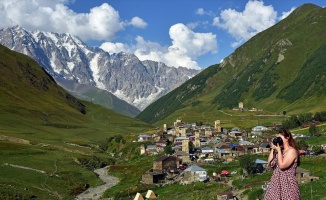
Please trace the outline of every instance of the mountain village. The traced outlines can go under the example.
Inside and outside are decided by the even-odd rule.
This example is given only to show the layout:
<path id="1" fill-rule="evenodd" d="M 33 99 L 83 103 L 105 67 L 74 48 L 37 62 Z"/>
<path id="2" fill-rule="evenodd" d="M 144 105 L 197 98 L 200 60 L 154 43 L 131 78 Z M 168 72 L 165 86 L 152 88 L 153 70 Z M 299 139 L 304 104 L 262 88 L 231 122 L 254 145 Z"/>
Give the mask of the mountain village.
<path id="1" fill-rule="evenodd" d="M 0 1 L 2 21 L 0 35 L 0 199 L 68 199 L 83 200 L 90 199 L 143 200 L 147 199 L 208 200 L 243 200 L 280 199 L 294 199 L 290 185 L 296 185 L 296 199 L 326 200 L 326 56 L 326 9 L 324 1 L 276 1 L 258 0 L 236 1 L 139 1 L 23 0 Z M 274 151 L 270 147 L 278 139 L 286 141 Z M 274 154 L 275 160 L 268 162 L 268 156 Z M 281 135 L 289 129 L 293 134 Z M 291 182 L 283 181 L 291 176 Z"/>
<path id="2" fill-rule="evenodd" d="M 230 186 L 228 191 L 222 193 L 217 195 L 217 199 L 239 199 L 239 194 L 232 185 L 231 177 L 236 176 L 244 179 L 248 175 L 244 170 L 243 175 L 236 171 L 228 171 L 228 163 L 236 161 L 240 157 L 246 154 L 264 154 L 268 155 L 270 152 L 270 144 L 274 137 L 272 136 L 264 136 L 264 133 L 277 130 L 277 124 L 270 127 L 260 126 L 254 126 L 250 133 L 237 127 L 228 130 L 221 127 L 221 120 L 216 120 L 213 127 L 206 125 L 199 126 L 194 123 L 190 124 L 185 123 L 178 118 L 169 129 L 165 123 L 163 129 L 158 131 L 154 135 L 144 134 L 139 135 L 137 142 L 147 142 L 147 145 L 141 145 L 140 152 L 141 155 L 156 155 L 165 152 L 166 155 L 160 157 L 153 161 L 153 167 L 142 175 L 142 183 L 147 184 L 158 184 L 162 186 L 178 182 L 181 184 L 187 184 L 199 181 L 205 183 L 209 181 L 221 182 Z M 309 170 L 297 167 L 297 178 L 299 183 L 305 183 L 318 180 L 320 177 L 312 176 Z M 267 165 L 267 161 L 256 159 L 255 164 L 255 174 L 261 174 L 271 170 Z M 225 167 L 225 169 L 208 174 L 206 170 L 199 166 L 204 165 L 213 165 L 221 162 Z M 167 154 L 165 148 L 170 145 L 171 147 L 171 154 Z M 134 200 L 144 198 L 138 192 Z M 268 183 L 263 183 L 262 190 L 266 189 Z M 326 151 L 326 145 L 321 145 Z M 149 191 L 150 195 L 155 192 Z M 301 152 L 303 156 L 307 153 Z"/>

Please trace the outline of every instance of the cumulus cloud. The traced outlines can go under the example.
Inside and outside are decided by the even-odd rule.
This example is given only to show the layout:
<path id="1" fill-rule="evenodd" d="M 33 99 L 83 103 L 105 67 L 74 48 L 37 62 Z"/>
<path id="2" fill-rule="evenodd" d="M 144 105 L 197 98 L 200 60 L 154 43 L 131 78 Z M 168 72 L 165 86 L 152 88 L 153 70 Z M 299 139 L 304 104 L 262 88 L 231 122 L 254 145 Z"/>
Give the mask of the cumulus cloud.
<path id="1" fill-rule="evenodd" d="M 297 7 L 293 7 L 292 9 L 291 7 L 291 10 L 287 12 L 282 12 L 282 16 L 278 19 L 280 20 L 283 20 L 284 19 L 292 13 L 296 8 Z"/>
<path id="2" fill-rule="evenodd" d="M 207 53 L 217 53 L 217 46 L 216 35 L 209 33 L 197 33 L 191 30 L 190 28 L 183 24 L 179 23 L 174 25 L 170 27 L 169 33 L 172 43 L 170 46 L 162 46 L 158 43 L 144 40 L 144 38 L 139 36 L 134 40 L 136 40 L 136 44 L 132 46 L 128 46 L 128 50 L 126 52 L 134 53 L 140 60 L 151 60 L 159 62 L 163 62 L 169 66 L 179 67 L 180 66 L 197 69 L 201 69 L 196 61 L 198 57 Z M 104 43 L 101 48 L 109 52 L 113 52 L 118 53 L 120 48 L 112 49 L 118 44 L 110 43 Z"/>
<path id="3" fill-rule="evenodd" d="M 146 28 L 147 24 L 144 20 L 138 17 L 133 17 L 130 23 L 132 25 L 139 28 Z"/>
<path id="4" fill-rule="evenodd" d="M 121 20 L 118 12 L 113 7 L 106 3 L 104 3 L 100 6 L 91 8 L 88 13 L 77 13 L 70 9 L 65 4 L 74 2 L 73 1 L 66 0 L 0 0 L 0 15 L 2 23 L 1 23 L 0 28 L 8 27 L 10 26 L 19 25 L 29 30 L 36 30 L 49 31 L 61 33 L 69 33 L 77 36 L 84 40 L 94 39 L 95 40 L 111 40 L 118 31 L 122 30 L 125 26 L 130 25 L 143 28 L 148 24 L 138 17 L 133 18 L 130 23 Z"/>
<path id="5" fill-rule="evenodd" d="M 213 19 L 213 25 L 226 30 L 230 35 L 236 39 L 236 42 L 231 45 L 236 46 L 249 39 L 253 36 L 262 31 L 270 27 L 276 23 L 277 13 L 272 6 L 265 6 L 263 1 L 258 1 L 254 0 L 247 3 L 243 12 L 239 12 L 235 10 L 231 9 L 227 9 L 222 11 L 219 16 Z"/>

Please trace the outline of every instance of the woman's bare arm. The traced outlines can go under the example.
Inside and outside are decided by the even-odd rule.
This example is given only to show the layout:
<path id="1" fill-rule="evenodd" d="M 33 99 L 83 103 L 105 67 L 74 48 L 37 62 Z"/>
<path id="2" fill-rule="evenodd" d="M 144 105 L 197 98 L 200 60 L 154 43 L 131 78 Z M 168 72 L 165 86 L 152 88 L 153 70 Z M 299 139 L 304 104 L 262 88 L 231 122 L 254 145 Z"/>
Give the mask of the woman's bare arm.
<path id="1" fill-rule="evenodd" d="M 297 158 L 298 155 L 296 150 L 294 148 L 290 148 L 292 149 L 288 149 L 285 153 L 283 158 L 283 156 L 281 152 L 278 152 L 278 164 L 281 170 L 282 169 L 286 169 L 293 164 L 293 163 Z"/>

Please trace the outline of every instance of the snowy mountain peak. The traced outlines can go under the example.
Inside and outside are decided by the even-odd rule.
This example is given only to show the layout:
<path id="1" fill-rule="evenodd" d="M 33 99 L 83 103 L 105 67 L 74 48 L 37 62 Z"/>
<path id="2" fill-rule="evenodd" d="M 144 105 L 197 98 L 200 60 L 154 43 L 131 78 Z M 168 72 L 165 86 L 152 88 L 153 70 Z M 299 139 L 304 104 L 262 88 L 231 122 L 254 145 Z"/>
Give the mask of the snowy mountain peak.
<path id="1" fill-rule="evenodd" d="M 14 27 L 0 30 L 0 43 L 13 50 L 26 54 L 33 58 L 46 70 L 53 76 L 59 76 L 68 80 L 72 80 L 80 84 L 84 84 L 94 86 L 106 90 L 142 110 L 152 102 L 178 86 L 199 72 L 198 70 L 183 68 L 175 68 L 166 66 L 165 64 L 152 61 L 141 61 L 133 54 L 128 54 L 124 52 L 111 55 L 97 47 L 89 47 L 82 41 L 78 38 L 68 33 L 61 34 L 50 32 L 35 31 L 31 32 L 27 31 L 18 25 Z"/>

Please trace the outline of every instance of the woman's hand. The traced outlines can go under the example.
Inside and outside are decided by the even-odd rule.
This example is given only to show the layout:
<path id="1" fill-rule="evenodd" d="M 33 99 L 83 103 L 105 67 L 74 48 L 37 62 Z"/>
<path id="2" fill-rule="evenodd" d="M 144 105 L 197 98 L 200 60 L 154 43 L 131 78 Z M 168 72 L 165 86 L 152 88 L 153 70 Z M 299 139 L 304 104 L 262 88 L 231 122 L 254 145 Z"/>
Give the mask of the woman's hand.
<path id="1" fill-rule="evenodd" d="M 271 148 L 279 153 L 281 152 L 281 148 L 278 143 L 277 146 L 272 143 L 271 144 Z"/>
<path id="2" fill-rule="evenodd" d="M 281 148 L 278 143 L 276 147 L 274 144 L 276 150 L 277 150 L 278 153 L 281 153 Z"/>

